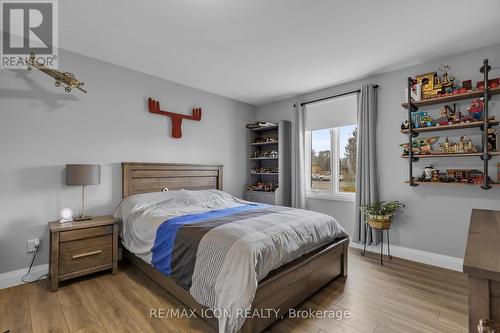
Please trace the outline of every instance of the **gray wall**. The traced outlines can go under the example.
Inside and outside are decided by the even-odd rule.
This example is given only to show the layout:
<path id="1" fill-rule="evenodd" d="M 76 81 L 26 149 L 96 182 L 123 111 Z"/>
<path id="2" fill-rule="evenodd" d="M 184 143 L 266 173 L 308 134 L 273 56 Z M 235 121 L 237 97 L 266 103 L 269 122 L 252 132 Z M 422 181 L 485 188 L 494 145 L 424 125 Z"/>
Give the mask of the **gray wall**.
<path id="1" fill-rule="evenodd" d="M 27 267 L 31 258 L 26 252 L 26 240 L 36 237 L 41 237 L 41 254 L 36 264 L 48 263 L 48 222 L 57 219 L 60 208 L 71 207 L 78 214 L 81 189 L 64 185 L 64 164 L 69 163 L 98 163 L 102 165 L 101 185 L 88 187 L 86 198 L 89 215 L 110 214 L 121 198 L 121 161 L 206 163 L 224 164 L 224 187 L 228 192 L 241 196 L 246 184 L 246 133 L 244 125 L 255 120 L 256 110 L 253 106 L 72 53 L 60 51 L 60 67 L 75 73 L 84 81 L 89 93 L 85 94 L 76 91 L 68 95 L 60 88 L 54 87 L 53 80 L 37 70 L 30 73 L 0 70 L 0 83 L 0 273 Z M 170 119 L 147 112 L 146 103 L 149 96 L 159 99 L 163 108 L 187 114 L 194 105 L 203 108 L 202 122 L 183 121 L 183 139 L 170 138 Z"/>
<path id="2" fill-rule="evenodd" d="M 406 114 L 399 104 L 403 101 L 403 92 L 407 77 L 436 70 L 442 64 L 452 65 L 452 72 L 459 81 L 471 78 L 474 82 L 482 79 L 479 69 L 484 58 L 488 58 L 493 67 L 491 77 L 500 77 L 500 44 L 451 57 L 439 61 L 406 68 L 348 83 L 259 107 L 257 113 L 258 119 L 272 121 L 283 119 L 293 120 L 292 106 L 296 100 L 305 101 L 334 94 L 357 89 L 363 84 L 370 83 L 379 84 L 378 155 L 381 200 L 401 200 L 407 204 L 404 214 L 398 218 L 391 232 L 391 243 L 409 248 L 457 257 L 463 257 L 471 210 L 473 208 L 500 209 L 500 187 L 485 192 L 477 186 L 469 187 L 456 185 L 442 186 L 423 186 L 411 188 L 403 182 L 408 178 L 408 162 L 400 158 L 401 149 L 398 144 L 405 141 L 406 137 L 399 132 L 400 125 Z M 354 228 L 354 204 L 348 202 L 308 199 L 307 204 L 308 208 L 334 216 L 352 235 Z M 417 175 L 428 162 L 441 169 L 453 167 L 481 167 L 480 159 L 457 159 L 421 160 L 414 169 Z M 445 133 L 436 134 L 454 136 L 478 134 L 477 130 L 464 130 Z M 500 97 L 494 97 L 491 104 L 494 113 L 500 118 Z M 500 162 L 498 157 L 491 161 L 490 175 L 496 180 L 496 164 Z M 465 111 L 469 101 L 458 105 L 460 110 Z M 439 107 L 430 107 L 422 110 L 438 112 Z"/>

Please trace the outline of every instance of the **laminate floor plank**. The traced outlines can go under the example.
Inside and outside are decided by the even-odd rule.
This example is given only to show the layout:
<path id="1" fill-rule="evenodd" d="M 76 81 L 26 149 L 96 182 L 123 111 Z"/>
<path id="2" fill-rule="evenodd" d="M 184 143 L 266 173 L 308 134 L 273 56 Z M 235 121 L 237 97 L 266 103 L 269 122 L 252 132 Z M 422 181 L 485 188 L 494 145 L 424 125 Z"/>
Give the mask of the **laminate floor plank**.
<path id="1" fill-rule="evenodd" d="M 71 332 L 82 330 L 88 326 L 95 326 L 96 324 L 100 325 L 99 317 L 94 309 L 80 284 L 75 283 L 60 288 L 57 293 L 56 292 L 66 322 Z"/>
<path id="2" fill-rule="evenodd" d="M 90 325 L 79 330 L 72 332 L 75 333 L 105 333 L 107 332 L 100 322 L 99 323 L 93 324 Z"/>
<path id="3" fill-rule="evenodd" d="M 127 280 L 129 284 L 134 286 L 140 293 L 144 297 L 148 300 L 149 308 L 164 309 L 184 309 L 190 311 L 186 306 L 181 303 L 174 297 L 144 274 L 133 267 L 126 267 L 126 273 L 123 278 Z M 153 319 L 157 321 L 162 321 L 169 326 L 171 331 L 180 332 L 190 332 L 194 333 L 209 332 L 215 332 L 210 325 L 200 318 L 196 317 L 187 319 L 188 318 L 175 318 L 161 319 Z"/>
<path id="4" fill-rule="evenodd" d="M 131 315 L 144 332 L 162 332 L 169 333 L 173 332 L 177 333 L 178 329 L 168 323 L 170 322 L 164 319 L 151 318 L 149 309 L 153 307 L 154 302 L 151 298 L 145 297 L 145 294 L 136 289 L 135 285 L 131 284 L 129 279 L 126 278 L 124 274 L 117 274 L 119 275 L 103 277 L 102 281 L 106 288 L 113 292 L 120 302 Z"/>
<path id="5" fill-rule="evenodd" d="M 379 324 L 376 328 L 373 333 L 404 333 L 401 331 L 399 331 L 388 327 L 383 325 Z"/>
<path id="6" fill-rule="evenodd" d="M 0 290 L 1 295 L 0 302 L 0 332 L 4 332 L 8 331 L 11 333 L 32 333 L 32 326 L 30 308 L 29 300 L 27 290 L 24 286 L 18 286 Z"/>
<path id="7" fill-rule="evenodd" d="M 98 316 L 98 318 L 108 333 L 122 332 L 125 333 L 143 333 L 143 331 L 133 318 L 127 311 L 113 292 L 106 287 L 102 282 L 100 277 L 92 280 L 81 282 L 84 291 Z"/>
<path id="8" fill-rule="evenodd" d="M 316 319 L 312 319 L 311 324 L 318 327 L 323 330 L 328 332 L 333 331 L 334 333 L 337 327 L 347 328 L 357 332 L 372 333 L 375 329 L 378 323 L 372 320 L 366 318 L 355 313 L 349 313 L 347 317 L 343 317 L 347 310 L 336 305 L 329 304 L 328 302 L 322 302 L 318 303 L 314 300 L 310 300 L 301 305 L 302 309 L 306 310 L 310 308 L 316 311 L 331 311 L 336 314 L 336 320 L 332 320 L 331 318 Z"/>
<path id="9" fill-rule="evenodd" d="M 266 329 L 265 333 L 417 333 L 467 333 L 467 278 L 461 273 L 396 258 L 391 261 L 386 260 L 383 268 L 379 263 L 379 258 L 376 254 L 360 255 L 358 250 L 350 250 L 348 278 L 336 278 L 299 306 L 298 310 L 325 311 L 342 311 L 349 316 L 340 320 L 329 318 L 293 318 L 286 316 Z M 149 309 L 182 310 L 187 308 L 174 297 L 148 277 L 128 263 L 121 263 L 117 275 L 101 274 L 64 283 L 56 293 L 49 292 L 46 280 L 31 284 L 0 290 L 0 313 L 13 313 L 16 319 L 0 315 L 0 329 L 23 333 L 54 332 L 89 333 L 111 333 L 120 332 L 149 333 L 153 332 L 170 333 L 216 333 L 210 325 L 198 317 L 188 318 L 150 318 Z"/>
<path id="10" fill-rule="evenodd" d="M 444 323 L 466 330 L 468 327 L 468 314 L 459 313 L 450 311 L 442 310 L 439 315 L 438 320 Z"/>
<path id="11" fill-rule="evenodd" d="M 31 283 L 24 285 L 27 289 L 29 301 L 33 333 L 68 333 L 70 331 L 63 315 L 61 307 L 56 293 L 49 291 L 48 279 L 35 283 Z"/>

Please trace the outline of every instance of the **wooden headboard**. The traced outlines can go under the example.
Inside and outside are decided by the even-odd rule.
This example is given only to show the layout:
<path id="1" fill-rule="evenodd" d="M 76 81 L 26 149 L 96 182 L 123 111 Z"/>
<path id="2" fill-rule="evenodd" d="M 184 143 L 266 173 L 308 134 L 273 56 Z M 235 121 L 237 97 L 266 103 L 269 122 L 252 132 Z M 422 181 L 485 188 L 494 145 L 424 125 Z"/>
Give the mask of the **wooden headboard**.
<path id="1" fill-rule="evenodd" d="M 160 192 L 164 187 L 170 190 L 187 189 L 223 189 L 223 165 L 217 165 L 176 164 L 168 163 L 150 163 L 122 162 L 122 198 L 135 194 L 151 192 Z"/>

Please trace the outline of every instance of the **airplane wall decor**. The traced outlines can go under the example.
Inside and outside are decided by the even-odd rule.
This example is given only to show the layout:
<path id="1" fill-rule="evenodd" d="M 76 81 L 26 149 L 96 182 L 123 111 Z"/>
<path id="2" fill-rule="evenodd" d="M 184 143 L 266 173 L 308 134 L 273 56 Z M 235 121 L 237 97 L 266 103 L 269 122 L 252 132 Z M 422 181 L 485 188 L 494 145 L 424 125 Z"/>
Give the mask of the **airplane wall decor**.
<path id="1" fill-rule="evenodd" d="M 192 115 L 188 115 L 175 113 L 167 111 L 160 110 L 160 103 L 149 97 L 148 102 L 148 106 L 149 112 L 167 116 L 171 118 L 172 128 L 172 138 L 182 138 L 182 132 L 181 127 L 182 123 L 182 119 L 188 119 L 196 121 L 200 121 L 201 117 L 202 109 L 200 108 L 192 108 Z"/>
<path id="2" fill-rule="evenodd" d="M 53 69 L 47 67 L 41 64 L 37 63 L 36 59 L 35 54 L 32 53 L 28 61 L 27 60 L 28 65 L 27 69 L 31 70 L 35 68 L 44 73 L 50 76 L 55 79 L 55 86 L 59 87 L 62 85 L 67 93 L 71 92 L 73 88 L 77 89 L 85 93 L 88 92 L 81 87 L 85 84 L 77 80 L 74 74 L 67 72 L 63 72 Z"/>

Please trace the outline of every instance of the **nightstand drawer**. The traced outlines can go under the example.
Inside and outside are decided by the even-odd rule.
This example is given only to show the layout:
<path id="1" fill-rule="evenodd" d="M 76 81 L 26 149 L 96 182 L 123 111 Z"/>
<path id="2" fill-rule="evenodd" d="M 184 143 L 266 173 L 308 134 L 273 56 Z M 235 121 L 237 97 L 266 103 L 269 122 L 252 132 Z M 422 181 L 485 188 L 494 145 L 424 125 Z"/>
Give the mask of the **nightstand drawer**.
<path id="1" fill-rule="evenodd" d="M 92 238 L 84 239 L 77 240 L 60 243 L 60 252 L 67 252 L 73 250 L 84 250 L 88 248 L 111 245 L 113 240 L 113 234 L 108 234 L 110 235 L 106 235 Z"/>
<path id="2" fill-rule="evenodd" d="M 61 243 L 59 262 L 59 275 L 62 275 L 79 271 L 90 269 L 109 264 L 110 266 L 113 262 L 112 254 L 112 235 L 107 235 L 90 239 L 72 241 L 64 243 Z"/>
<path id="3" fill-rule="evenodd" d="M 113 225 L 103 226 L 87 228 L 80 229 L 60 232 L 60 242 L 73 241 L 73 240 L 82 239 L 99 236 L 104 235 L 113 234 Z"/>

